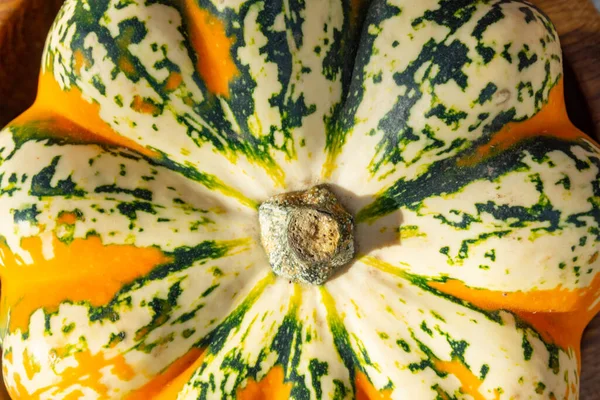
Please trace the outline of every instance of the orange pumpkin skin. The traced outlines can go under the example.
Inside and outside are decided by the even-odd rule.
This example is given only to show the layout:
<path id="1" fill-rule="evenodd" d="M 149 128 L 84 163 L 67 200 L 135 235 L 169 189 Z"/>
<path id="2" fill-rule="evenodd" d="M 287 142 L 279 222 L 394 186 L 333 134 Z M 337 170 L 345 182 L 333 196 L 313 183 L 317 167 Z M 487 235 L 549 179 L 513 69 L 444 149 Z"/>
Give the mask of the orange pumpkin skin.
<path id="1" fill-rule="evenodd" d="M 333 1 L 67 0 L 48 36 L 36 102 L 0 133 L 0 222 L 0 262 L 3 377 L 12 398 L 241 399 L 446 399 L 577 398 L 582 330 L 600 309 L 599 240 L 600 157 L 598 144 L 570 124 L 564 106 L 561 50 L 555 30 L 543 12 L 521 1 Z M 353 218 L 355 258 L 321 286 L 277 275 L 277 257 L 267 257 L 262 244 L 258 207 L 273 196 L 326 184 Z"/>

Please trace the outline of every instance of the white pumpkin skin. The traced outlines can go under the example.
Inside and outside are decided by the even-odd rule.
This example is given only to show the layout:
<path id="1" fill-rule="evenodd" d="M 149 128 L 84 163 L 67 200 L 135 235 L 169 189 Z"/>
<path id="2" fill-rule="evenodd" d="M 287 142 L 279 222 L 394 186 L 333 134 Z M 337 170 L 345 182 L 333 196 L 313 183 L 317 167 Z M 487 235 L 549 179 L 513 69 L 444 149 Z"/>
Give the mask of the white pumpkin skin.
<path id="1" fill-rule="evenodd" d="M 562 311 L 592 314 L 598 308 L 599 150 L 588 137 L 562 135 L 571 128 L 551 122 L 542 130 L 478 158 L 478 150 L 517 126 L 541 112 L 561 85 L 562 67 L 558 37 L 548 19 L 531 6 L 519 1 L 375 1 L 359 10 L 342 1 L 269 2 L 235 1 L 104 1 L 67 0 L 48 38 L 39 96 L 57 96 L 54 103 L 44 99 L 0 133 L 0 221 L 0 250 L 2 286 L 2 344 L 5 381 L 14 398 L 119 398 L 134 393 L 196 348 L 204 354 L 179 390 L 178 399 L 231 398 L 279 367 L 293 399 L 354 398 L 365 381 L 394 399 L 547 399 L 576 398 L 579 384 L 577 345 L 564 346 L 523 320 L 521 312 L 549 312 L 537 302 L 523 303 L 520 308 L 484 310 L 474 303 L 443 293 L 435 284 L 454 280 L 469 288 L 508 294 L 558 290 L 586 294 L 579 303 L 565 300 Z M 357 257 L 344 273 L 320 287 L 290 283 L 273 274 L 260 244 L 257 206 L 274 194 L 302 189 L 328 183 L 356 219 Z M 127 138 L 122 148 L 99 138 L 108 132 Z M 216 35 L 207 46 L 198 45 L 196 32 Z M 51 290 L 39 305 L 27 296 Z M 65 109 L 61 89 L 78 108 Z M 90 119 L 88 106 L 97 110 L 99 121 Z M 218 65 L 207 70 L 200 56 Z"/>

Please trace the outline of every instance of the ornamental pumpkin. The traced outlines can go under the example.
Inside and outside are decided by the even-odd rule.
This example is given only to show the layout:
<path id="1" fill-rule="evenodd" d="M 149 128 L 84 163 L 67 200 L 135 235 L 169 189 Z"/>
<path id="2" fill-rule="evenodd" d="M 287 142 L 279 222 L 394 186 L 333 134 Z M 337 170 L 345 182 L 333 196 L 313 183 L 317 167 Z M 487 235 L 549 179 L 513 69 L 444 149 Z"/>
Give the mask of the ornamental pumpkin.
<path id="1" fill-rule="evenodd" d="M 600 307 L 600 152 L 597 144 L 570 124 L 564 108 L 561 48 L 556 31 L 546 16 L 532 5 L 514 0 L 255 1 L 251 0 L 67 0 L 48 35 L 35 105 L 7 126 L 0 135 L 0 237 L 2 357 L 4 381 L 14 399 L 475 399 L 574 399 L 578 398 L 581 332 Z"/>

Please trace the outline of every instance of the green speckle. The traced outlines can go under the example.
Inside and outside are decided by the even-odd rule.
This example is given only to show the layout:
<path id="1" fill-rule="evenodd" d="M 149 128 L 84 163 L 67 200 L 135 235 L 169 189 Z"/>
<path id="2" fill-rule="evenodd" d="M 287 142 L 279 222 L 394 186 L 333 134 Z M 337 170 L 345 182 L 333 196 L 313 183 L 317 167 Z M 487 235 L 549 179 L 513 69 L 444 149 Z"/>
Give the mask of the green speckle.
<path id="1" fill-rule="evenodd" d="M 141 200 L 152 201 L 153 195 L 151 191 L 147 189 L 142 188 L 128 189 L 119 187 L 114 184 L 109 185 L 105 185 L 99 186 L 94 189 L 95 193 L 123 194 L 127 194 Z"/>
<path id="2" fill-rule="evenodd" d="M 536 385 L 535 393 L 536 392 L 538 394 L 543 394 L 546 388 L 546 385 L 544 383 L 540 382 L 539 381 Z"/>
<path id="3" fill-rule="evenodd" d="M 460 126 L 460 121 L 466 118 L 468 114 L 462 111 L 459 111 L 452 108 L 448 109 L 442 104 L 438 104 L 433 108 L 426 113 L 425 117 L 429 118 L 433 116 L 437 117 L 454 130 L 458 129 Z"/>
<path id="4" fill-rule="evenodd" d="M 396 341 L 397 345 L 401 347 L 405 352 L 410 352 L 410 347 L 408 343 L 404 340 L 402 339 L 400 339 Z"/>
<path id="5" fill-rule="evenodd" d="M 476 44 L 476 50 L 478 54 L 482 57 L 484 64 L 488 64 L 489 62 L 493 60 L 493 59 L 496 54 L 495 50 L 491 47 L 486 46 L 481 43 Z"/>
<path id="6" fill-rule="evenodd" d="M 336 400 L 341 400 L 346 399 L 349 391 L 347 387 L 345 386 L 343 382 L 337 379 L 333 379 L 334 386 L 335 386 L 333 399 Z"/>
<path id="7" fill-rule="evenodd" d="M 439 314 L 436 312 L 432 310 L 431 311 L 431 315 L 432 313 L 433 317 L 443 322 L 446 322 L 444 318 Z"/>
<path id="8" fill-rule="evenodd" d="M 490 369 L 489 365 L 485 364 L 483 364 L 480 370 L 480 379 L 483 380 L 484 380 L 487 375 L 488 374 Z"/>
<path id="9" fill-rule="evenodd" d="M 504 47 L 503 51 L 501 54 L 502 57 L 510 63 L 512 63 L 512 57 L 510 53 L 509 52 L 510 46 L 511 48 L 512 43 L 507 43 L 509 44 L 505 44 Z"/>
<path id="10" fill-rule="evenodd" d="M 569 176 L 565 175 L 564 176 L 564 177 L 556 182 L 556 185 L 562 185 L 566 191 L 571 189 L 571 182 Z"/>
<path id="11" fill-rule="evenodd" d="M 522 346 L 524 358 L 527 362 L 531 359 L 533 351 L 533 348 L 525 335 L 524 334 L 522 342 Z"/>
<path id="12" fill-rule="evenodd" d="M 74 330 L 76 325 L 74 324 L 76 323 L 69 323 L 71 324 L 64 325 L 62 328 L 62 332 L 66 334 L 67 334 Z"/>
<path id="13" fill-rule="evenodd" d="M 479 104 L 483 104 L 491 100 L 493 96 L 496 92 L 498 88 L 494 83 L 490 82 L 481 90 L 481 91 L 477 100 L 478 105 Z"/>
<path id="14" fill-rule="evenodd" d="M 566 267 L 566 263 L 564 262 L 560 262 L 559 265 L 559 269 L 564 269 Z"/>
<path id="15" fill-rule="evenodd" d="M 86 194 L 84 190 L 78 189 L 70 176 L 65 179 L 57 181 L 56 186 L 51 186 L 51 182 L 52 182 L 56 173 L 57 166 L 61 156 L 55 156 L 50 165 L 44 168 L 37 174 L 32 177 L 30 192 L 30 194 L 37 197 L 52 196 L 62 196 L 67 198 L 74 197 L 82 197 Z"/>
<path id="16" fill-rule="evenodd" d="M 496 261 L 496 254 L 495 249 L 492 249 L 484 254 L 484 257 L 489 258 L 492 262 Z"/>
<path id="17" fill-rule="evenodd" d="M 194 328 L 187 328 L 189 329 L 185 329 L 182 333 L 182 337 L 187 339 L 188 338 L 193 335 L 196 331 Z"/>
<path id="18" fill-rule="evenodd" d="M 110 334 L 109 342 L 108 343 L 105 347 L 112 348 L 116 346 L 116 345 L 124 340 L 126 336 L 125 332 L 122 331 L 118 333 L 117 334 L 113 333 Z"/>
<path id="19" fill-rule="evenodd" d="M 206 297 L 209 295 L 216 289 L 221 285 L 219 284 L 214 284 L 205 290 L 200 296 L 201 297 Z"/>
<path id="20" fill-rule="evenodd" d="M 195 317 L 197 312 L 205 307 L 205 303 L 198 304 L 195 308 L 188 312 L 184 313 L 178 317 L 175 321 L 172 322 L 172 324 L 182 323 L 186 322 Z"/>
<path id="21" fill-rule="evenodd" d="M 530 55 L 529 52 L 529 46 L 525 43 L 524 46 L 522 50 L 518 53 L 519 62 L 518 67 L 519 71 L 521 71 L 526 68 L 527 68 L 532 65 L 538 60 L 538 56 L 535 53 Z"/>
<path id="22" fill-rule="evenodd" d="M 166 323 L 171 317 L 171 311 L 176 306 L 178 297 L 181 295 L 182 291 L 179 281 L 170 287 L 169 292 L 166 299 L 157 297 L 155 297 L 147 304 L 150 306 L 153 315 L 151 321 L 146 325 L 136 331 L 135 340 L 139 341 L 146 337 L 150 332 Z"/>
<path id="23" fill-rule="evenodd" d="M 136 1 L 134 0 L 120 0 L 113 6 L 116 7 L 114 8 L 119 10 L 125 8 L 130 5 L 136 4 Z"/>
<path id="24" fill-rule="evenodd" d="M 535 16 L 532 9 L 528 7 L 524 6 L 522 7 L 520 7 L 519 10 L 520 11 L 524 14 L 525 18 L 525 22 L 528 24 L 531 22 L 535 21 Z"/>
<path id="25" fill-rule="evenodd" d="M 406 239 L 414 237 L 424 237 L 427 235 L 426 234 L 420 231 L 419 226 L 415 225 L 403 225 L 398 228 L 400 235 L 401 239 Z"/>
<path id="26" fill-rule="evenodd" d="M 427 325 L 425 321 L 424 320 L 420 326 L 421 330 L 422 330 L 430 336 L 433 336 L 433 332 L 432 331 Z"/>
<path id="27" fill-rule="evenodd" d="M 22 222 L 28 222 L 32 225 L 37 225 L 37 216 L 42 213 L 36 209 L 38 205 L 34 204 L 30 206 L 19 210 L 15 210 L 13 219 L 15 224 Z"/>
<path id="28" fill-rule="evenodd" d="M 121 214 L 133 221 L 137 219 L 137 212 L 142 211 L 140 212 L 145 212 L 151 214 L 157 214 L 152 205 L 153 204 L 146 202 L 134 201 L 132 202 L 123 202 L 118 204 L 117 208 Z M 101 211 L 99 208 L 98 210 L 100 213 Z"/>
<path id="29" fill-rule="evenodd" d="M 102 96 L 105 96 L 106 94 L 106 88 L 101 79 L 98 75 L 94 75 L 92 78 L 92 85 L 99 91 Z"/>
<path id="30" fill-rule="evenodd" d="M 321 362 L 316 359 L 311 359 L 309 363 L 308 368 L 311 378 L 311 382 L 316 395 L 316 399 L 322 399 L 322 395 L 321 378 L 328 374 L 328 364 L 325 362 Z"/>

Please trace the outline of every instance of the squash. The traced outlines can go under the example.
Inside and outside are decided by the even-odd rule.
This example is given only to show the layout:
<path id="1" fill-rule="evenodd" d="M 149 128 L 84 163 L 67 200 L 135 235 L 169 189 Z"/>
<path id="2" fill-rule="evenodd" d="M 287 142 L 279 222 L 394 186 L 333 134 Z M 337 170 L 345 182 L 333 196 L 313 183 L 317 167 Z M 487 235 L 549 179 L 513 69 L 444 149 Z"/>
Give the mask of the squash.
<path id="1" fill-rule="evenodd" d="M 564 107 L 561 47 L 552 22 L 531 4 L 519 1 L 419 0 L 327 1 L 67 0 L 47 37 L 36 102 L 0 133 L 0 251 L 2 360 L 4 379 L 12 398 L 53 399 L 193 399 L 197 398 L 280 399 L 573 399 L 578 398 L 581 332 L 600 308 L 600 151 L 597 143 L 570 124 Z"/>

